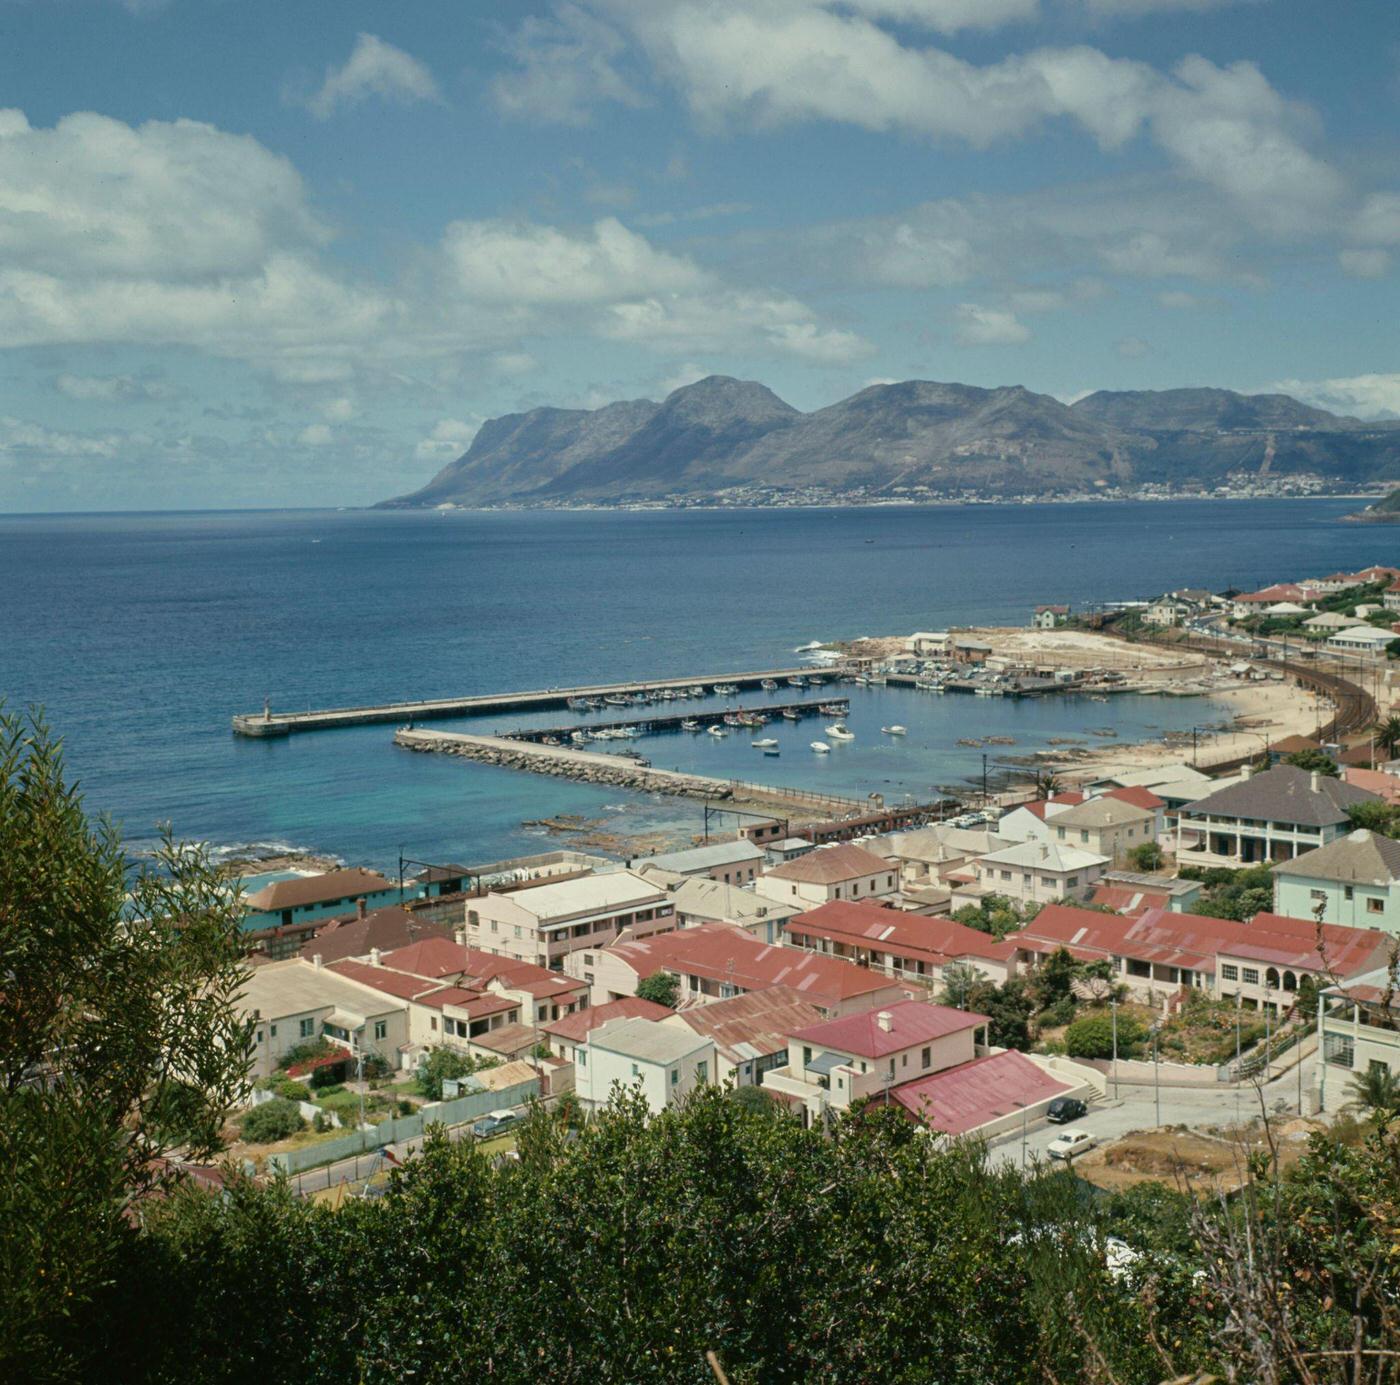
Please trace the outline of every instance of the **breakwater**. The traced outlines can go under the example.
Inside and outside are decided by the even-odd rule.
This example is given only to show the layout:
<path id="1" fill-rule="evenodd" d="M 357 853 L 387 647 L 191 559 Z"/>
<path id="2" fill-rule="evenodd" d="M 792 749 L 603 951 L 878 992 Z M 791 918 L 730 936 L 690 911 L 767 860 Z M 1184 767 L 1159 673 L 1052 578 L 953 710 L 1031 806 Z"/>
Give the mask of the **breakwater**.
<path id="1" fill-rule="evenodd" d="M 565 688 L 551 688 L 433 700 L 406 701 L 366 706 L 290 712 L 274 711 L 269 702 L 261 712 L 234 714 L 231 728 L 236 735 L 257 738 L 276 738 L 304 732 L 383 723 L 408 724 L 418 721 L 450 719 L 514 710 L 523 711 L 567 708 L 570 699 L 597 698 L 668 692 L 683 692 L 693 687 L 731 686 L 737 690 L 760 688 L 765 680 L 783 682 L 795 678 L 810 679 L 814 671 L 810 665 L 800 667 L 615 683 Z M 839 678 L 846 671 L 841 665 L 821 670 L 821 678 Z"/>

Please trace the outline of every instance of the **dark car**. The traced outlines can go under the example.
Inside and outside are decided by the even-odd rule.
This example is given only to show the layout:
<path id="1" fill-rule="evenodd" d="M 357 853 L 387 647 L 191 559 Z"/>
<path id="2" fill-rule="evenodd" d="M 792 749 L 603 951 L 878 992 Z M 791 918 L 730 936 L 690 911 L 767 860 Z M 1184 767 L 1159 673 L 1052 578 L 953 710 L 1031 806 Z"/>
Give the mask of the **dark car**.
<path id="1" fill-rule="evenodd" d="M 516 1113 L 507 1109 L 493 1111 L 472 1126 L 472 1134 L 478 1138 L 487 1138 L 501 1133 L 515 1125 L 519 1119 Z"/>
<path id="2" fill-rule="evenodd" d="M 1082 1118 L 1087 1114 L 1088 1108 L 1084 1102 L 1076 1098 L 1062 1097 L 1051 1101 L 1046 1112 L 1046 1118 L 1050 1123 L 1062 1124 Z"/>

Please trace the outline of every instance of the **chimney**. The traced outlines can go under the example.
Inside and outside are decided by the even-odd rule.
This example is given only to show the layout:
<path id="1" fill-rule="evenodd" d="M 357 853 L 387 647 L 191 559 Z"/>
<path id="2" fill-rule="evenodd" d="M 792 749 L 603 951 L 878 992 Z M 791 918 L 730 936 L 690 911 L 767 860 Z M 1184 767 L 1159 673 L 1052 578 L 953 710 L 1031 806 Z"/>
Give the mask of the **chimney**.
<path id="1" fill-rule="evenodd" d="M 1310 775 L 1310 788 L 1312 792 L 1316 793 L 1320 792 L 1320 774 L 1316 771 L 1312 771 Z"/>
<path id="2" fill-rule="evenodd" d="M 369 965 L 376 967 L 381 966 L 381 955 L 380 950 L 376 947 L 370 950 L 369 959 Z"/>
<path id="3" fill-rule="evenodd" d="M 1247 762 L 1241 769 L 1240 774 L 1241 780 L 1247 780 L 1251 778 L 1253 773 L 1253 767 L 1252 763 Z"/>
<path id="4" fill-rule="evenodd" d="M 893 1027 L 893 1018 L 891 1013 L 887 1011 L 879 1011 L 876 1016 L 876 1021 L 879 1028 L 885 1032 L 891 1032 Z"/>
<path id="5" fill-rule="evenodd" d="M 312 956 L 313 965 L 316 970 L 321 970 L 323 961 L 322 954 L 317 953 Z"/>
<path id="6" fill-rule="evenodd" d="M 366 899 L 363 897 L 356 899 L 356 912 L 358 920 L 366 918 Z"/>

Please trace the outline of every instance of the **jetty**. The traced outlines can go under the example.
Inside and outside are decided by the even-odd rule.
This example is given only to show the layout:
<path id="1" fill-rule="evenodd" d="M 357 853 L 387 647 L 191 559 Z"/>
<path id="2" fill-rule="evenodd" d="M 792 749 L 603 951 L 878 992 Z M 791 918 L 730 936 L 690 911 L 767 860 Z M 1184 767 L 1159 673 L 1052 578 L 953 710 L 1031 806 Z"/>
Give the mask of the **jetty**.
<path id="1" fill-rule="evenodd" d="M 523 728 L 501 733 L 503 738 L 520 741 L 531 741 L 547 745 L 568 740 L 576 732 L 631 730 L 641 733 L 654 733 L 684 729 L 685 722 L 694 722 L 700 729 L 725 724 L 726 717 L 755 712 L 771 717 L 790 711 L 801 717 L 823 715 L 849 715 L 849 699 L 843 695 L 819 701 L 764 704 L 672 713 L 616 722 L 580 722 L 544 728 Z M 747 728 L 740 726 L 736 730 L 761 728 L 756 724 Z"/>
<path id="2" fill-rule="evenodd" d="M 234 714 L 231 727 L 236 735 L 255 738 L 275 738 L 305 732 L 373 724 L 409 725 L 423 721 L 461 718 L 510 711 L 524 711 L 566 708 L 570 699 L 600 698 L 664 692 L 682 692 L 699 685 L 711 691 L 715 684 L 732 685 L 737 691 L 759 688 L 765 679 L 781 683 L 791 678 L 810 679 L 814 674 L 824 680 L 841 678 L 847 672 L 841 664 L 814 670 L 810 664 L 792 668 L 643 680 L 565 688 L 557 688 L 296 712 L 273 711 L 269 703 L 261 712 Z"/>

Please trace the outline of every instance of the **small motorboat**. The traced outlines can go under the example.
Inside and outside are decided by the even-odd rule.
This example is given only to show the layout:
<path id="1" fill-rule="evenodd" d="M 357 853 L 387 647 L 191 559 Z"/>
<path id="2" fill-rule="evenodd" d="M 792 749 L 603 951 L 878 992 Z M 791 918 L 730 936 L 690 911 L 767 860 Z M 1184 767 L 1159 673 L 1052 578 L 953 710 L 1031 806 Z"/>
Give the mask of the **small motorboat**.
<path id="1" fill-rule="evenodd" d="M 767 749 L 778 746 L 778 742 L 772 738 L 760 738 L 751 743 L 756 748 Z"/>
<path id="2" fill-rule="evenodd" d="M 761 682 L 761 688 L 766 691 L 774 691 L 778 689 L 778 684 L 775 679 L 765 678 Z"/>
<path id="3" fill-rule="evenodd" d="M 907 727 L 896 724 L 880 728 L 883 734 L 894 736 L 903 736 L 907 734 Z"/>
<path id="4" fill-rule="evenodd" d="M 701 730 L 701 725 L 698 720 L 691 718 L 687 718 L 681 722 L 681 729 L 692 732 Z"/>
<path id="5" fill-rule="evenodd" d="M 839 741 L 848 741 L 856 739 L 854 735 L 842 722 L 837 722 L 825 728 L 827 734 L 831 739 Z"/>
<path id="6" fill-rule="evenodd" d="M 806 686 L 806 681 L 804 677 L 798 675 L 790 677 L 786 680 L 788 685 L 795 688 L 802 688 Z"/>
<path id="7" fill-rule="evenodd" d="M 826 743 L 822 741 L 814 741 L 810 743 L 810 748 L 815 752 L 819 754 L 825 754 L 830 752 L 830 746 Z"/>
<path id="8" fill-rule="evenodd" d="M 801 715 L 797 710 L 790 708 L 785 708 L 781 714 L 784 719 L 795 722 L 799 720 Z"/>
<path id="9" fill-rule="evenodd" d="M 712 725 L 707 728 L 708 734 L 715 737 L 720 738 L 727 736 L 728 732 L 724 726 L 720 725 Z"/>

